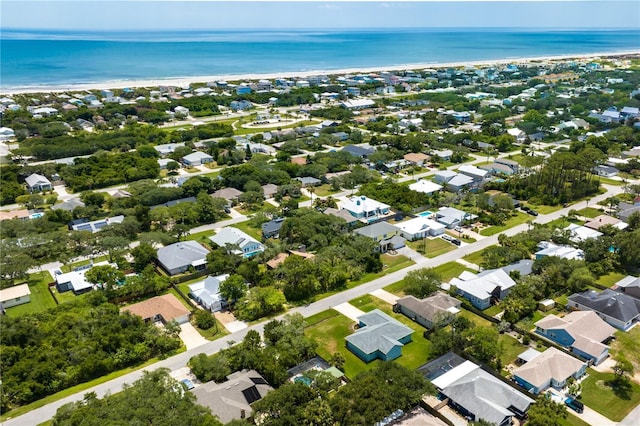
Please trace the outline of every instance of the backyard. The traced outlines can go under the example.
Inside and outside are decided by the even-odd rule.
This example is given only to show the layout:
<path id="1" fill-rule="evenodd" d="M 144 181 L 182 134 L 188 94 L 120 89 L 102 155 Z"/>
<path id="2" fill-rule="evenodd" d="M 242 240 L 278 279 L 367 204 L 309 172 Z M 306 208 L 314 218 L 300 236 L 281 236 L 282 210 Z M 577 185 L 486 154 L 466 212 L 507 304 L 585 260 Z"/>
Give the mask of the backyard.
<path id="1" fill-rule="evenodd" d="M 56 304 L 47 287 L 48 283 L 52 281 L 50 274 L 46 271 L 33 274 L 30 274 L 28 281 L 17 283 L 18 284 L 22 284 L 27 283 L 31 292 L 30 297 L 30 302 L 20 305 L 8 308 L 6 311 L 8 316 L 18 316 L 30 313 L 40 312 L 56 306 Z"/>

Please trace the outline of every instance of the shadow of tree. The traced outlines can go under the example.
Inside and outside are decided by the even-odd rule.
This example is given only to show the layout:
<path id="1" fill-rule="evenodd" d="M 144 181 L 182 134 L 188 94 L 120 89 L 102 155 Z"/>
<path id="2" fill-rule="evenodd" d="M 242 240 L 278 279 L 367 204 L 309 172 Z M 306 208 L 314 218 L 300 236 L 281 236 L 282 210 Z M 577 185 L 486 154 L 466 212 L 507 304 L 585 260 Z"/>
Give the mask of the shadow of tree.
<path id="1" fill-rule="evenodd" d="M 616 378 L 605 383 L 606 385 L 610 387 L 614 394 L 618 397 L 625 400 L 629 400 L 631 396 L 632 388 L 631 383 L 629 378 L 625 377 L 616 377 Z"/>

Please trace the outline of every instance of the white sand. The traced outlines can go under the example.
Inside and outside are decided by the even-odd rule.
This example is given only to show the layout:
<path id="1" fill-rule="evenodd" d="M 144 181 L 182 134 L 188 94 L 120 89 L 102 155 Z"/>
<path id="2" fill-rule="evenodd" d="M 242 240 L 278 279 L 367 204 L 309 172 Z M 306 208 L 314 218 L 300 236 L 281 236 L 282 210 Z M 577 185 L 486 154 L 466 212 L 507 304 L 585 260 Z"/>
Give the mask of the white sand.
<path id="1" fill-rule="evenodd" d="M 333 70 L 322 70 L 260 74 L 250 74 L 181 77 L 140 80 L 122 80 L 91 83 L 37 86 L 12 87 L 0 89 L 0 94 L 5 95 L 28 93 L 53 93 L 79 91 L 144 87 L 173 86 L 182 87 L 194 83 L 212 82 L 221 80 L 230 81 L 245 81 L 267 79 L 299 77 L 303 78 L 315 75 L 329 75 L 367 73 L 387 71 L 418 70 L 426 69 L 468 66 L 482 66 L 499 65 L 512 63 L 523 64 L 534 62 L 574 59 L 582 60 L 599 58 L 614 57 L 624 55 L 639 55 L 639 50 L 628 51 L 599 53 L 533 57 L 523 58 L 509 58 L 494 60 L 471 61 L 467 62 L 433 63 L 412 64 L 382 67 L 356 68 Z"/>

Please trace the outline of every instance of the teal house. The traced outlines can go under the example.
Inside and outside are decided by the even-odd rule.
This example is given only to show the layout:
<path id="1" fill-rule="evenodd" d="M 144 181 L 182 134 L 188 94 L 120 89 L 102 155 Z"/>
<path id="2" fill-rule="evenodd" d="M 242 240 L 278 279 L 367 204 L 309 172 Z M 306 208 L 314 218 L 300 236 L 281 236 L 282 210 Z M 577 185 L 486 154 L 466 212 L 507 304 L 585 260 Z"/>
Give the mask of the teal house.
<path id="1" fill-rule="evenodd" d="M 402 346 L 407 343 L 411 342 L 414 330 L 391 317 L 378 309 L 376 309 L 358 317 L 358 323 L 359 329 L 354 333 L 346 337 L 346 344 L 347 348 L 362 360 L 367 363 L 376 359 L 387 360 L 392 360 L 402 356 Z"/>

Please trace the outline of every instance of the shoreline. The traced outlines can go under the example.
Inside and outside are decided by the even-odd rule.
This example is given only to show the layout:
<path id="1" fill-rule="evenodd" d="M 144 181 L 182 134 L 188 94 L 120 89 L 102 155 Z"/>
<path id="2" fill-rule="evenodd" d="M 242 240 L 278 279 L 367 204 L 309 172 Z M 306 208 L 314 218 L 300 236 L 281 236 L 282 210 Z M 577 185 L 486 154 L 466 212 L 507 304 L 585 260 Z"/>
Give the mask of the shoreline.
<path id="1" fill-rule="evenodd" d="M 133 80 L 117 80 L 89 83 L 81 83 L 57 84 L 34 86 L 23 86 L 0 88 L 0 95 L 9 95 L 39 93 L 55 93 L 110 89 L 168 86 L 180 86 L 196 83 L 204 83 L 222 80 L 231 81 L 253 80 L 283 78 L 306 77 L 317 75 L 328 75 L 383 72 L 384 71 L 399 71 L 418 70 L 468 66 L 481 66 L 500 65 L 514 63 L 526 63 L 578 59 L 607 58 L 628 55 L 640 55 L 640 50 L 627 50 L 627 51 L 553 55 L 468 61 L 423 63 L 385 66 L 347 68 L 331 70 L 290 71 L 284 72 L 231 74 L 221 75 L 156 78 Z"/>

